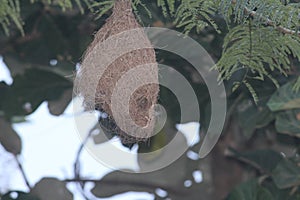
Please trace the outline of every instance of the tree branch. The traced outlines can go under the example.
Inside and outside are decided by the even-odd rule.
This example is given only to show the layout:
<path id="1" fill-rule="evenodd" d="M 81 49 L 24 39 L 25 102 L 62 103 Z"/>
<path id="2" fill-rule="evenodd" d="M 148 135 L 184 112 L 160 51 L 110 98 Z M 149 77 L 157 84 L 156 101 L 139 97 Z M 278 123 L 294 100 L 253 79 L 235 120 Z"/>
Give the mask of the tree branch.
<path id="1" fill-rule="evenodd" d="M 74 179 L 79 180 L 80 180 L 81 176 L 80 175 L 80 156 L 85 145 L 90 137 L 92 133 L 92 131 L 90 131 L 84 139 L 80 145 L 80 146 L 76 155 L 76 157 L 74 165 Z M 84 182 L 80 182 L 78 181 L 80 188 L 82 196 L 86 199 L 88 199 L 89 198 L 85 195 L 84 188 Z"/>
<path id="2" fill-rule="evenodd" d="M 30 185 L 27 177 L 23 167 L 20 161 L 19 160 L 17 155 L 14 155 L 15 160 L 17 163 L 19 169 L 21 173 L 26 185 L 27 185 L 28 189 L 31 190 L 32 188 Z"/>
<path id="3" fill-rule="evenodd" d="M 109 179 L 111 180 L 105 179 L 98 179 L 100 180 L 94 179 L 67 179 L 62 181 L 67 182 L 75 182 L 84 183 L 88 182 L 99 183 L 101 182 L 103 184 L 112 185 L 112 187 L 115 185 L 130 185 L 134 186 L 147 188 L 154 191 L 155 189 L 160 188 L 169 192 L 173 194 L 180 195 L 180 196 L 187 195 L 188 193 L 188 188 L 186 188 L 182 187 L 182 189 L 169 187 L 160 185 L 156 185 L 151 183 L 143 182 L 145 181 L 141 179 L 141 182 L 125 180 L 115 180 Z"/>
<path id="4" fill-rule="evenodd" d="M 282 26 L 278 26 L 271 20 L 266 17 L 262 17 L 265 19 L 266 23 L 268 26 L 272 26 L 276 28 L 279 31 L 284 34 L 296 35 L 300 37 L 300 33 L 299 31 L 295 31 L 284 27 Z M 258 13 L 254 11 L 249 9 L 250 8 L 245 7 L 244 10 L 246 13 L 253 17 L 255 17 L 257 14 Z M 236 0 L 232 0 L 231 2 L 232 4 L 236 4 Z"/>

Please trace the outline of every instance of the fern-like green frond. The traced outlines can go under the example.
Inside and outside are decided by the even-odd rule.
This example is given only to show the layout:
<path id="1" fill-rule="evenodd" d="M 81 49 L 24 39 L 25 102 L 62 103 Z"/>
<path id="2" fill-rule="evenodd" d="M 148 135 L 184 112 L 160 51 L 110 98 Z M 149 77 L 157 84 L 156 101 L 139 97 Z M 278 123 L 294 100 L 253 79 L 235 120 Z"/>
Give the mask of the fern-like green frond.
<path id="1" fill-rule="evenodd" d="M 232 15 L 235 23 L 236 22 L 240 23 L 244 21 L 245 15 L 244 9 L 248 4 L 248 0 L 240 0 L 236 1 L 236 4 L 232 3 L 232 0 L 222 0 L 219 2 L 218 11 L 224 18 L 228 23 L 230 23 L 232 19 Z"/>
<path id="2" fill-rule="evenodd" d="M 298 31 L 299 25 L 299 17 L 300 7 L 299 3 L 282 3 L 281 1 L 271 0 L 238 0 L 234 1 L 230 0 L 221 0 L 219 4 L 219 13 L 223 15 L 225 19 L 230 24 L 233 18 L 233 23 L 241 24 L 246 23 L 249 17 L 253 18 L 253 23 L 257 25 L 264 24 L 275 26 L 281 26 L 285 28 L 293 30 Z"/>
<path id="3" fill-rule="evenodd" d="M 151 12 L 147 7 L 145 4 L 145 3 L 142 2 L 142 0 L 132 0 L 132 7 L 136 17 L 139 22 L 142 23 L 142 22 L 139 12 L 140 14 L 140 10 L 143 9 L 150 18 L 152 17 L 152 13 Z"/>
<path id="4" fill-rule="evenodd" d="M 93 11 L 91 5 L 92 4 L 92 0 L 75 0 L 76 3 L 78 7 L 82 14 L 84 13 L 83 3 L 89 8 Z"/>
<path id="5" fill-rule="evenodd" d="M 168 16 L 168 13 L 171 17 L 172 16 L 175 14 L 175 6 L 176 0 L 157 0 L 157 5 L 162 8 L 163 14 L 164 16 Z"/>
<path id="6" fill-rule="evenodd" d="M 299 92 L 300 88 L 300 78 L 299 76 L 295 83 L 293 89 L 294 91 Z"/>
<path id="7" fill-rule="evenodd" d="M 255 90 L 252 86 L 247 80 L 243 80 L 242 82 L 246 87 L 252 96 L 253 99 L 256 104 L 258 103 L 259 99 L 257 94 Z"/>
<path id="8" fill-rule="evenodd" d="M 72 4 L 71 0 L 67 0 L 61 1 L 62 0 L 57 1 L 53 0 L 30 0 L 31 3 L 40 2 L 45 3 L 43 4 L 53 5 L 57 5 L 61 7 L 64 12 L 67 8 L 68 9 L 72 8 Z"/>
<path id="9" fill-rule="evenodd" d="M 112 8 L 114 4 L 114 0 L 106 0 L 108 1 L 95 2 L 91 4 L 90 8 L 96 10 L 94 13 L 95 13 L 96 17 L 96 19 L 98 19 L 104 15 L 106 13 Z"/>
<path id="10" fill-rule="evenodd" d="M 198 33 L 205 27 L 208 26 L 213 26 L 215 30 L 219 31 L 218 30 L 218 27 L 214 21 L 211 16 L 215 14 L 216 11 L 215 2 L 211 0 L 184 0 L 178 8 L 175 15 L 176 19 L 175 20 L 175 24 L 176 22 L 178 28 L 184 27 L 184 33 L 188 33 L 193 29 L 195 28 Z"/>
<path id="11" fill-rule="evenodd" d="M 285 35 L 276 31 L 273 27 L 259 27 L 251 24 L 249 21 L 248 23 L 242 24 L 235 27 L 229 31 L 224 40 L 222 57 L 221 58 L 215 67 L 220 71 L 220 80 L 229 80 L 232 76 L 232 75 L 238 71 L 242 71 L 244 73 L 244 77 L 241 81 L 246 85 L 250 92 L 254 91 L 254 89 L 249 87 L 249 83 L 244 80 L 251 79 L 263 80 L 268 77 L 278 88 L 279 85 L 276 79 L 271 74 L 272 71 L 276 70 L 285 75 L 290 68 L 290 64 L 289 55 L 293 55 L 295 57 L 300 58 L 300 41 L 299 37 L 292 35 Z M 255 93 L 251 94 L 255 97 Z"/>
<path id="12" fill-rule="evenodd" d="M 298 31 L 299 25 L 299 20 L 300 4 L 296 4 L 296 3 L 284 5 L 278 1 L 271 1 L 251 0 L 252 4 L 250 9 L 255 9 L 255 13 L 253 16 L 254 22 L 263 23 L 276 26 L 280 26 L 293 30 Z"/>
<path id="13" fill-rule="evenodd" d="M 30 0 L 31 3 L 40 2 L 45 3 L 43 4 L 53 5 L 57 5 L 62 8 L 63 11 L 73 8 L 75 3 L 77 5 L 81 13 L 84 13 L 84 4 L 88 7 L 90 8 L 92 3 L 96 1 L 92 0 Z"/>
<path id="14" fill-rule="evenodd" d="M 0 24 L 2 27 L 6 35 L 9 35 L 9 27 L 11 22 L 13 22 L 21 32 L 22 34 L 23 35 L 24 35 L 23 26 L 22 28 L 23 24 L 21 17 L 20 16 L 20 4 L 19 0 L 0 0 Z"/>
<path id="15" fill-rule="evenodd" d="M 115 0 L 105 0 L 103 1 L 93 1 L 95 2 L 91 4 L 90 8 L 97 11 L 95 13 L 96 15 L 96 19 L 100 18 L 101 17 L 106 13 L 113 8 Z M 140 9 L 142 9 L 146 12 L 149 17 L 152 17 L 151 11 L 149 10 L 145 4 L 145 3 L 142 2 L 142 0 L 131 0 L 132 9 L 139 21 L 141 21 L 140 17 L 139 16 Z"/>

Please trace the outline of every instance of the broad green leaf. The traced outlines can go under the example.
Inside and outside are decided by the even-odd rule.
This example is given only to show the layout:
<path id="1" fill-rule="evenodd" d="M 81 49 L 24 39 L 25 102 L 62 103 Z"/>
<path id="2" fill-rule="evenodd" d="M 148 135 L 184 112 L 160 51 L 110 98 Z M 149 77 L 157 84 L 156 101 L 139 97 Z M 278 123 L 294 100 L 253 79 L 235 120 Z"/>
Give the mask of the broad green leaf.
<path id="1" fill-rule="evenodd" d="M 279 163 L 273 171 L 272 173 L 272 177 L 274 181 L 278 188 L 282 189 L 300 185 L 300 166 L 296 163 L 292 162 L 291 160 L 285 159 L 280 162 Z"/>
<path id="2" fill-rule="evenodd" d="M 8 91 L 10 87 L 3 81 L 1 81 L 0 84 L 0 96 L 1 94 L 0 99 L 0 111 L 4 112 L 3 111 L 5 107 L 4 104 L 6 103 L 4 98 L 8 95 Z"/>
<path id="3" fill-rule="evenodd" d="M 73 196 L 71 192 L 66 188 L 66 184 L 63 182 L 57 179 L 53 178 L 43 178 L 35 185 L 31 192 L 31 194 L 36 195 L 41 200 L 73 200 Z"/>
<path id="4" fill-rule="evenodd" d="M 49 112 L 53 115 L 59 116 L 60 115 L 64 112 L 67 107 L 72 99 L 72 89 L 68 89 L 63 92 L 63 94 L 56 100 L 54 100 L 48 101 L 48 106 Z"/>
<path id="5" fill-rule="evenodd" d="M 27 1 L 22 1 L 22 16 L 26 25 L 26 33 L 30 39 L 25 39 L 21 37 L 14 37 L 14 41 L 19 41 L 21 42 L 7 43 L 0 43 L 12 49 L 2 57 L 6 58 L 6 54 L 12 55 L 17 60 L 24 64 L 27 63 L 35 67 L 46 66 L 50 67 L 49 60 L 54 59 L 58 60 L 57 65 L 51 67 L 56 67 L 60 70 L 67 71 L 70 75 L 74 69 L 75 65 L 79 60 L 85 49 L 87 44 L 91 38 L 92 34 L 101 23 L 91 20 L 89 15 L 82 15 L 71 10 L 63 13 L 54 8 L 56 12 L 51 12 L 43 13 L 43 6 L 36 4 L 32 4 Z M 14 68 L 14 66 L 7 63 L 9 68 Z M 90 19 L 89 23 L 86 22 Z"/>
<path id="6" fill-rule="evenodd" d="M 249 100 L 250 101 L 244 101 L 239 107 L 238 113 L 238 117 L 239 123 L 243 130 L 243 132 L 246 137 L 247 138 L 251 138 L 256 128 L 261 128 L 265 126 L 271 122 L 274 118 L 273 114 L 270 111 L 267 107 L 254 105 L 253 102 Z"/>
<path id="7" fill-rule="evenodd" d="M 297 110 L 293 110 L 283 111 L 281 112 L 276 114 L 276 119 L 275 126 L 278 132 L 287 134 L 292 135 L 298 137 L 300 137 L 300 109 L 295 109 Z"/>
<path id="8" fill-rule="evenodd" d="M 247 152 L 243 152 L 241 153 L 234 150 L 230 150 L 233 154 L 233 156 L 242 161 L 247 163 L 260 170 L 262 170 L 265 172 L 270 173 L 283 158 L 282 155 L 275 151 L 267 149 L 263 149 L 265 150 L 258 150 Z"/>
<path id="9" fill-rule="evenodd" d="M 24 192 L 18 191 L 11 191 L 9 192 L 0 198 L 2 200 L 39 200 L 38 198 L 30 194 Z"/>
<path id="10" fill-rule="evenodd" d="M 11 55 L 5 55 L 3 59 L 4 59 L 4 63 L 6 64 L 10 71 L 12 77 L 16 76 L 18 74 L 22 74 L 24 73 L 26 69 L 28 69 L 32 67 L 32 65 L 23 62 L 17 59 Z"/>
<path id="11" fill-rule="evenodd" d="M 50 71 L 33 68 L 26 70 L 24 74 L 15 76 L 12 86 L 8 87 L 2 101 L 2 108 L 6 115 L 10 116 L 19 115 L 27 115 L 35 111 L 38 107 L 43 101 L 53 101 L 59 99 L 65 90 L 72 88 L 72 84 L 70 81 L 63 77 Z"/>
<path id="12" fill-rule="evenodd" d="M 293 90 L 294 84 L 293 82 L 289 82 L 277 90 L 271 97 L 268 103 L 267 104 L 269 107 L 273 112 L 282 110 L 286 110 L 291 109 L 300 108 L 300 91 L 297 91 Z"/>
<path id="13" fill-rule="evenodd" d="M 272 200 L 299 200 L 300 198 L 300 191 L 298 191 L 295 193 L 291 193 L 291 189 L 290 188 L 284 189 L 280 189 L 276 186 L 274 182 L 270 180 L 271 181 L 265 181 L 263 185 L 272 193 L 274 199 Z"/>
<path id="14" fill-rule="evenodd" d="M 227 198 L 227 200 L 273 200 L 272 194 L 266 189 L 258 184 L 256 180 L 251 180 L 237 186 L 229 195 Z"/>
<path id="15" fill-rule="evenodd" d="M 138 191 L 153 192 L 152 187 L 146 187 L 150 185 L 151 178 L 149 181 L 149 178 L 151 177 L 140 174 L 128 173 L 119 171 L 115 171 L 103 177 L 100 181 L 96 183 L 94 188 L 91 191 L 95 196 L 100 198 L 109 197 L 118 194 L 130 191 Z"/>
<path id="16" fill-rule="evenodd" d="M 20 154 L 22 147 L 22 145 L 20 137 L 15 131 L 12 127 L 10 123 L 3 118 L 0 117 L 0 142 L 5 149 L 7 151 L 15 155 Z"/>

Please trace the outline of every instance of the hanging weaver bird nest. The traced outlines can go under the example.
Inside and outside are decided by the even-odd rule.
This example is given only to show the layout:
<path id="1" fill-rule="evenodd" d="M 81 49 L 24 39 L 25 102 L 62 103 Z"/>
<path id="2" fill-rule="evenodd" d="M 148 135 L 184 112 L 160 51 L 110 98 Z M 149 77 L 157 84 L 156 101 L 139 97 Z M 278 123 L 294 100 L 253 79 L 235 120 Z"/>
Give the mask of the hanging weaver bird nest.
<path id="1" fill-rule="evenodd" d="M 91 43 L 86 52 L 75 81 L 75 92 L 84 97 L 84 106 L 86 110 L 99 110 L 106 113 L 108 116 L 105 120 L 105 124 L 100 124 L 104 128 L 120 137 L 123 144 L 131 144 L 147 140 L 152 134 L 155 122 L 154 117 L 154 106 L 157 102 L 159 89 L 158 82 L 158 67 L 156 61 L 155 52 L 142 27 L 138 24 L 132 11 L 130 0 L 116 0 L 114 5 L 113 12 L 104 25 L 96 34 L 93 42 Z M 114 91 L 119 91 L 115 96 Z M 125 111 L 129 111 L 127 116 Z M 141 86 L 136 87 L 137 83 Z"/>

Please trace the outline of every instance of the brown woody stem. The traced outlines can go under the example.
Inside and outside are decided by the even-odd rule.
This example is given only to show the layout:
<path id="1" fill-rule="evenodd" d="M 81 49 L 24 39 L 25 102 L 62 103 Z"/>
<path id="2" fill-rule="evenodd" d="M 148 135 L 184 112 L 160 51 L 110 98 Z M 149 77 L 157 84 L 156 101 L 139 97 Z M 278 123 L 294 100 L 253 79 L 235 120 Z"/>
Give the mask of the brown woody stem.
<path id="1" fill-rule="evenodd" d="M 266 24 L 269 26 L 273 26 L 274 27 L 279 31 L 284 34 L 297 35 L 300 37 L 300 33 L 299 31 L 295 31 L 284 27 L 282 26 L 278 26 L 271 20 L 266 17 L 263 18 L 266 20 Z M 257 15 L 257 13 L 256 12 L 249 9 L 250 8 L 245 7 L 244 9 L 246 13 L 253 17 Z M 236 0 L 232 0 L 231 2 L 232 4 L 236 4 Z"/>

